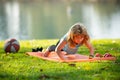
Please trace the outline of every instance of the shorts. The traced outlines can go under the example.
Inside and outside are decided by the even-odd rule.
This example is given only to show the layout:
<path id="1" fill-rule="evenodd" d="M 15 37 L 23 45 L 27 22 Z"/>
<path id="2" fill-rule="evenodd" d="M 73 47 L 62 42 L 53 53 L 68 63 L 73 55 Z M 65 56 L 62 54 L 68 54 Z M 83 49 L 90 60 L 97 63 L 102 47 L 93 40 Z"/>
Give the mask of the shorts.
<path id="1" fill-rule="evenodd" d="M 56 45 L 52 45 L 48 47 L 49 52 L 55 51 L 56 46 L 59 44 L 60 40 L 59 40 Z M 62 49 L 61 51 L 63 51 Z"/>

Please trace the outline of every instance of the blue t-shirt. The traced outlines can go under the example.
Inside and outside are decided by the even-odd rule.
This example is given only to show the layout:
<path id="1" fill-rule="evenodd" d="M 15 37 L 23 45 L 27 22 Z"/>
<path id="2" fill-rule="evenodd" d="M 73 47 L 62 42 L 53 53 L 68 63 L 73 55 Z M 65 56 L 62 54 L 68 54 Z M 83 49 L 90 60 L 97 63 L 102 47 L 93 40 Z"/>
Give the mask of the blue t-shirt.
<path id="1" fill-rule="evenodd" d="M 64 46 L 63 50 L 69 54 L 75 54 L 80 46 L 80 44 L 77 45 L 73 48 L 70 47 L 68 43 Z M 65 40 L 67 43 L 67 38 L 68 34 L 65 34 L 61 39 L 61 40 Z"/>

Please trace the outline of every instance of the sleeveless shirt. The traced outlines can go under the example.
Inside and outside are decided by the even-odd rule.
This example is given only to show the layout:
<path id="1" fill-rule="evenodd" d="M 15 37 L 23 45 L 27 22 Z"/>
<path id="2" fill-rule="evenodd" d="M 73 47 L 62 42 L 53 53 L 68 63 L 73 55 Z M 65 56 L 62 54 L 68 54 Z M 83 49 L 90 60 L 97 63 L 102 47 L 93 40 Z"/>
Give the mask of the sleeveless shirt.
<path id="1" fill-rule="evenodd" d="M 82 44 L 78 44 L 73 48 L 72 49 L 69 45 L 67 41 L 68 33 L 64 35 L 60 40 L 60 42 L 64 40 L 65 42 L 66 40 L 67 44 L 66 44 L 63 49 L 66 53 L 67 51 L 67 54 L 73 54 L 77 53 L 78 49 L 81 45 Z"/>

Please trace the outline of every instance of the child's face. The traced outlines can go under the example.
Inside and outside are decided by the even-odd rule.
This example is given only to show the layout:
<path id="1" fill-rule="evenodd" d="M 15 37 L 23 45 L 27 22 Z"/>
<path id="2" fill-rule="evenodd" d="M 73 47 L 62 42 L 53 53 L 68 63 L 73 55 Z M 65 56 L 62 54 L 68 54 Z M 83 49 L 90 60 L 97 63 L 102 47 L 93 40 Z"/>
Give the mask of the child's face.
<path id="1" fill-rule="evenodd" d="M 79 44 L 83 41 L 84 37 L 83 35 L 77 35 L 73 37 L 73 41 L 77 44 Z"/>

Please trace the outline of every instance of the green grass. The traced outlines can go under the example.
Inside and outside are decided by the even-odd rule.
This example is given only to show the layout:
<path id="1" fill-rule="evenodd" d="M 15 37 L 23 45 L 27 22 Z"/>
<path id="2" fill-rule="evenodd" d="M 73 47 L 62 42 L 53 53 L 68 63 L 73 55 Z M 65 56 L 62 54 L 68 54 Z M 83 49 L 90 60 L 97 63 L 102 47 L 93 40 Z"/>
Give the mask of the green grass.
<path id="1" fill-rule="evenodd" d="M 4 41 L 1 41 L 0 44 L 0 80 L 120 80 L 120 43 L 120 39 L 116 39 L 114 40 L 110 39 L 106 39 L 104 40 L 92 40 L 92 43 L 95 49 L 95 53 L 99 53 L 103 54 L 107 52 L 111 53 L 112 55 L 116 56 L 117 60 L 115 61 L 107 61 L 89 62 L 79 62 L 73 63 L 75 62 L 69 63 L 63 63 L 47 61 L 34 57 L 26 55 L 25 52 L 27 52 L 31 51 L 31 48 L 38 47 L 44 47 L 45 50 L 49 45 L 54 44 L 58 41 L 56 40 L 32 40 L 20 41 L 20 47 L 21 45 L 19 52 L 17 53 L 6 54 L 4 51 L 3 47 L 4 45 Z M 89 52 L 87 48 L 83 46 L 78 50 L 78 53 L 89 55 Z"/>

